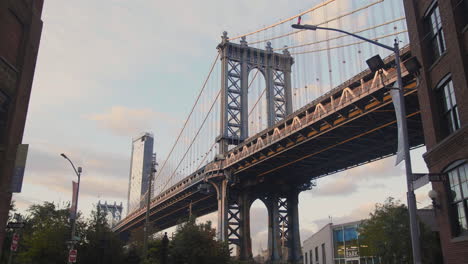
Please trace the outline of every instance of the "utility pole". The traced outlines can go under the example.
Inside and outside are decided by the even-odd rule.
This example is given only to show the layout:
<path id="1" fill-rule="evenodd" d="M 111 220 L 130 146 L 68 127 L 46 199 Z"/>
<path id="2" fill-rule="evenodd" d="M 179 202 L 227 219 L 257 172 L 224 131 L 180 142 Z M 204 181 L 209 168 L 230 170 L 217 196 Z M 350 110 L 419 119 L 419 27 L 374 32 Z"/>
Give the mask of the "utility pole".
<path id="1" fill-rule="evenodd" d="M 148 189 L 146 193 L 147 197 L 146 204 L 146 210 L 145 221 L 144 230 L 143 259 L 147 259 L 148 246 L 149 228 L 149 217 L 151 198 L 151 192 L 153 185 L 153 180 L 155 175 L 157 162 L 156 161 L 156 153 L 154 153 L 152 157 L 151 170 L 148 176 L 149 176 L 148 183 Z"/>
<path id="2" fill-rule="evenodd" d="M 71 238 L 69 242 L 69 255 L 71 250 L 74 250 L 75 245 L 78 241 L 75 236 L 76 230 L 77 212 L 78 204 L 78 200 L 80 184 L 80 178 L 82 171 L 82 167 L 77 167 L 76 169 L 72 161 L 63 153 L 59 154 L 65 159 L 68 160 L 72 167 L 78 178 L 78 180 L 76 190 L 76 197 L 75 194 L 75 186 L 73 183 L 73 191 L 72 208 L 73 212 L 71 212 L 71 217 L 70 218 L 72 226 L 71 234 Z M 69 260 L 68 263 L 72 263 Z"/>

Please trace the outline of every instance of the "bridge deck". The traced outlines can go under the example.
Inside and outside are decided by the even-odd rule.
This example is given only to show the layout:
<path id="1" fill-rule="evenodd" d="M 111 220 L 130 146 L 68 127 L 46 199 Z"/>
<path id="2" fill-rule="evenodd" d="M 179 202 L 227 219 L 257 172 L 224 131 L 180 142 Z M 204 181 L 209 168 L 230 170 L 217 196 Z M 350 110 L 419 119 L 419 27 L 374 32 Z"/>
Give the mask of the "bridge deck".
<path id="1" fill-rule="evenodd" d="M 178 220 L 188 216 L 190 202 L 195 215 L 203 215 L 214 211 L 218 208 L 214 193 L 206 195 L 199 192 L 197 187 L 207 174 L 214 173 L 221 170 L 228 170 L 239 179 L 250 179 L 250 184 L 264 185 L 267 189 L 270 183 L 287 182 L 310 182 L 310 180 L 389 156 L 396 152 L 397 142 L 397 128 L 395 114 L 389 90 L 383 87 L 378 75 L 365 71 L 290 115 L 286 119 L 248 139 L 229 152 L 225 160 L 213 162 L 189 176 L 174 186 L 152 199 L 150 215 L 152 223 L 159 229 L 164 229 L 177 224 Z M 404 70 L 405 94 L 410 145 L 416 147 L 424 144 L 415 79 Z M 113 229 L 117 232 L 125 233 L 143 224 L 145 208 L 128 216 Z M 391 85 L 396 79 L 394 70 L 390 69 L 385 74 L 384 80 L 386 85 Z M 409 56 L 409 49 L 405 48 L 402 53 L 404 58 Z M 388 64 L 392 64 L 393 58 L 389 57 L 384 61 Z"/>

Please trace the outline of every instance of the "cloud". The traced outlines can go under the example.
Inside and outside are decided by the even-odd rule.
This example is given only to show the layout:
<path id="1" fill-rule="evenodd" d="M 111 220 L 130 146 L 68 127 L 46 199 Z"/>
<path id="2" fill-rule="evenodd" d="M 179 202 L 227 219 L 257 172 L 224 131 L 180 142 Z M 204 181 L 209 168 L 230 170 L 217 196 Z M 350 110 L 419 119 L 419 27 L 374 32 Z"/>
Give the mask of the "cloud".
<path id="1" fill-rule="evenodd" d="M 326 183 L 322 186 L 320 186 L 312 192 L 310 192 L 316 195 L 321 196 L 347 195 L 354 193 L 358 189 L 358 185 L 354 182 L 352 178 L 348 176 L 344 176 L 336 179 L 331 182 Z"/>
<path id="2" fill-rule="evenodd" d="M 125 199 L 127 195 L 128 179 L 112 178 L 99 175 L 87 175 L 83 174 L 81 178 L 80 189 L 80 196 L 98 197 L 102 196 L 112 198 Z M 49 177 L 34 177 L 30 178 L 29 183 L 35 184 L 35 185 L 47 187 L 51 191 L 66 193 L 71 193 L 71 182 L 78 180 L 74 177 L 72 177 L 72 173 L 68 170 L 66 174 L 49 174 Z"/>
<path id="3" fill-rule="evenodd" d="M 362 220 L 368 218 L 371 211 L 372 212 L 373 211 L 375 207 L 375 203 L 364 203 L 355 208 L 348 214 L 341 216 L 335 217 L 331 216 L 331 220 L 329 217 L 317 219 L 311 222 L 316 226 L 316 230 L 320 229 L 331 221 L 335 224 L 340 224 L 355 221 Z M 307 238 L 303 237 L 303 240 Z"/>
<path id="4" fill-rule="evenodd" d="M 74 153 L 71 158 L 76 166 L 82 166 L 83 170 L 81 178 L 80 196 L 101 196 L 125 199 L 127 195 L 128 177 L 130 163 L 129 158 L 109 153 L 101 152 L 92 152 L 77 148 L 60 149 L 60 147 L 50 144 L 38 144 L 30 146 L 29 151 L 25 174 L 25 184 L 46 188 L 47 190 L 59 193 L 70 193 L 72 180 L 77 180 L 75 174 L 67 161 L 62 158 L 58 153 Z M 21 195 L 15 197 L 25 198 Z"/>
<path id="5" fill-rule="evenodd" d="M 116 135 L 130 137 L 134 136 L 144 131 L 150 131 L 154 124 L 158 122 L 163 122 L 163 124 L 174 127 L 178 123 L 177 120 L 167 114 L 156 112 L 148 108 L 134 109 L 123 106 L 112 106 L 107 112 L 85 115 L 82 118 L 93 121 L 100 127 L 110 131 L 111 132 Z"/>
<path id="6" fill-rule="evenodd" d="M 396 167 L 394 165 L 394 157 L 390 157 L 385 159 L 372 162 L 364 166 L 360 166 L 334 175 L 331 175 L 317 181 L 317 187 L 308 192 L 309 193 L 315 196 L 347 196 L 356 192 L 363 188 L 385 188 L 385 185 L 375 181 L 382 181 L 403 175 L 404 171 L 402 166 Z"/>
<path id="7" fill-rule="evenodd" d="M 14 202 L 16 208 L 19 209 L 27 208 L 32 205 L 38 202 L 37 200 L 29 198 L 30 197 L 23 197 L 16 194 L 14 194 L 12 199 Z"/>
<path id="8" fill-rule="evenodd" d="M 105 152 L 97 152 L 82 148 L 76 147 L 60 146 L 50 143 L 38 143 L 30 144 L 27 163 L 26 172 L 27 173 L 31 172 L 43 174 L 52 173 L 63 173 L 65 169 L 68 173 L 69 165 L 59 154 L 62 153 L 67 153 L 77 166 L 84 166 L 83 174 L 93 173 L 97 173 L 114 177 L 119 177 L 123 171 L 128 171 L 130 162 L 128 157 Z M 73 152 L 72 156 L 69 155 Z"/>

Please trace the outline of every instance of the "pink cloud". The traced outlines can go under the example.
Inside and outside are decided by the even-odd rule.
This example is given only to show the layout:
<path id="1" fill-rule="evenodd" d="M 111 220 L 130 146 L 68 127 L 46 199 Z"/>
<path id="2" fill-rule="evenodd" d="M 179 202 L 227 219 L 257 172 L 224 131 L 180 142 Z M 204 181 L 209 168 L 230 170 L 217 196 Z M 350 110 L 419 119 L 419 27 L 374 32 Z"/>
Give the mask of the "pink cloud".
<path id="1" fill-rule="evenodd" d="M 121 136 L 126 136 L 131 137 L 145 131 L 150 131 L 153 126 L 158 122 L 163 122 L 164 124 L 174 128 L 179 122 L 168 114 L 156 112 L 148 108 L 134 109 L 123 106 L 113 106 L 105 112 L 87 115 L 84 115 L 83 118 L 95 122 L 100 127 L 110 131 L 114 134 Z"/>

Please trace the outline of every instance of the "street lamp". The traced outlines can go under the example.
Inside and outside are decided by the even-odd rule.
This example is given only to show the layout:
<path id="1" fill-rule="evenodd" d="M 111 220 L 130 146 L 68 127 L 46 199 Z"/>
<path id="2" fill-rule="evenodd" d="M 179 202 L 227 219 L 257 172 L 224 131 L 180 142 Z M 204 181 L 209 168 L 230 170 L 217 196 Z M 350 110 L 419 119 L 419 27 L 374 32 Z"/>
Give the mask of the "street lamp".
<path id="1" fill-rule="evenodd" d="M 416 201 L 414 192 L 410 153 L 409 148 L 408 134 L 406 116 L 406 112 L 404 100 L 404 90 L 400 62 L 399 44 L 396 39 L 393 47 L 382 44 L 378 42 L 340 29 L 316 26 L 317 25 L 307 25 L 293 24 L 292 27 L 296 29 L 309 30 L 325 30 L 338 32 L 355 37 L 362 40 L 394 52 L 397 75 L 398 91 L 398 100 L 393 100 L 395 107 L 400 109 L 397 113 L 397 120 L 400 119 L 401 123 L 399 127 L 401 127 L 403 144 L 407 186 L 407 200 L 409 212 L 410 227 L 412 247 L 413 257 L 413 262 L 416 264 L 421 264 L 421 256 L 418 225 L 416 215 Z"/>
<path id="2" fill-rule="evenodd" d="M 75 204 L 72 221 L 71 239 L 70 244 L 70 251 L 74 249 L 75 240 L 76 222 L 78 203 L 78 199 L 80 183 L 80 176 L 83 168 L 79 167 L 75 168 L 75 167 L 72 161 L 63 153 L 59 154 L 67 160 L 68 160 L 72 167 L 78 178 L 76 195 L 76 199 Z"/>

